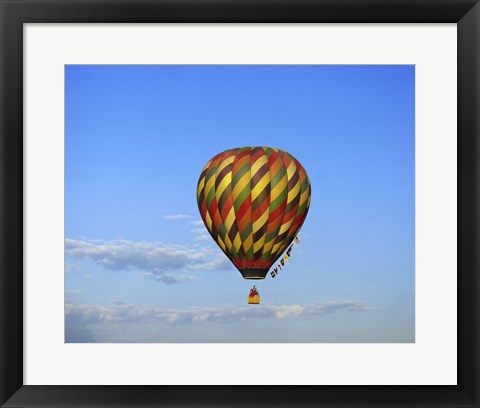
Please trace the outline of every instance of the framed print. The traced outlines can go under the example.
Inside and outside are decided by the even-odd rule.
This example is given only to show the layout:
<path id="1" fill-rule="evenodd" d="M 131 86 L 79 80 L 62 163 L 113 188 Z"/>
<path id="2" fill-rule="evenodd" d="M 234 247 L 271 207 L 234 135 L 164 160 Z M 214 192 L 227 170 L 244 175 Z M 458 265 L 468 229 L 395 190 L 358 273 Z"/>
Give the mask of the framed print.
<path id="1" fill-rule="evenodd" d="M 1 390 L 1 406 L 249 406 L 425 406 L 478 406 L 478 46 L 479 6 L 476 2 L 266 2 L 250 3 L 222 2 L 2 2 L 2 91 Z"/>
<path id="2" fill-rule="evenodd" d="M 450 264 L 454 273 L 456 237 L 452 232 L 438 241 L 429 233 L 438 229 L 441 218 L 443 231 L 456 229 L 456 137 L 449 137 L 456 129 L 456 45 L 455 27 L 355 27 L 355 41 L 350 37 L 350 25 L 333 27 L 241 26 L 179 25 L 140 27 L 63 27 L 26 25 L 24 39 L 26 54 L 26 126 L 24 137 L 29 164 L 26 170 L 26 194 L 39 205 L 27 207 L 25 289 L 29 296 L 24 310 L 27 335 L 24 347 L 29 356 L 23 377 L 26 384 L 189 384 L 232 383 L 356 385 L 360 369 L 362 384 L 454 384 L 456 380 L 456 294 L 444 295 L 455 286 L 455 273 L 430 274 Z M 244 278 L 211 237 L 193 194 L 204 157 L 231 147 L 256 144 L 282 147 L 305 169 L 312 188 L 308 216 L 289 255 L 270 269 L 278 274 L 253 281 Z M 413 268 L 413 77 L 416 82 L 415 184 L 416 188 L 415 272 Z M 111 39 L 136 46 L 127 52 L 105 44 L 106 28 Z M 384 44 L 402 43 L 411 55 L 403 55 L 400 47 L 378 56 Z M 93 65 L 98 43 L 104 59 L 108 48 L 110 64 Z M 46 185 L 40 180 L 49 180 L 49 195 L 59 197 L 42 202 L 43 191 L 29 188 Z M 248 303 L 253 284 L 262 297 L 257 308 Z M 324 368 L 313 376 L 302 368 L 314 361 Z M 131 367 L 136 376 L 114 369 L 117 360 Z M 42 285 L 43 275 L 32 272 L 38 268 L 48 270 L 49 286 Z M 242 362 L 252 359 L 264 367 L 258 373 Z M 288 362 L 289 370 L 275 379 L 276 366 Z M 340 62 L 339 49 L 349 65 L 325 65 L 331 61 Z M 440 43 L 424 59 L 422 50 L 436 42 Z M 190 361 L 187 373 L 175 363 L 184 359 Z M 432 250 L 444 252 L 441 262 L 427 253 Z M 94 363 L 104 368 L 83 376 Z M 443 336 L 435 338 L 440 314 Z M 164 364 L 170 367 L 168 371 L 146 370 Z M 214 89 L 206 104 L 195 103 L 206 95 Z M 435 154 L 430 154 L 431 135 L 435 135 Z M 442 194 L 442 203 L 424 202 Z M 176 38 L 176 42 L 159 43 L 158 38 Z M 383 365 L 386 360 L 397 367 L 393 372 Z M 282 47 L 267 47 L 273 37 Z M 190 118 L 187 123 L 173 119 L 179 115 Z M 47 106 L 42 101 L 46 93 L 52 95 Z M 142 222 L 135 207 L 149 220 Z M 64 245 L 66 270 L 61 262 Z M 220 374 L 235 367 L 227 378 Z M 319 52 L 313 55 L 308 51 L 316 46 Z M 292 134 L 303 134 L 293 143 Z M 65 302 L 65 316 L 58 314 Z M 102 160 L 95 159 L 103 147 Z"/>

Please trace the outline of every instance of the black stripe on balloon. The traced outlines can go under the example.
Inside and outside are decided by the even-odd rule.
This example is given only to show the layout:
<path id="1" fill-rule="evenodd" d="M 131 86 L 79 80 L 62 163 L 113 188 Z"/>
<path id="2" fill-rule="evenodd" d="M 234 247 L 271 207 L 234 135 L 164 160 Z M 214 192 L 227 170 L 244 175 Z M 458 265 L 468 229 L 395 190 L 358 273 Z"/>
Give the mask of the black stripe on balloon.
<path id="1" fill-rule="evenodd" d="M 222 212 L 223 208 L 225 205 L 228 199 L 231 195 L 231 188 L 227 187 L 222 194 L 218 202 L 218 206 L 221 212 Z M 222 216 L 222 221 L 224 221 L 223 218 Z M 232 209 L 233 207 L 233 202 L 232 204 Z"/>
<path id="2" fill-rule="evenodd" d="M 288 191 L 291 191 L 297 183 L 299 179 L 299 175 L 298 171 L 295 171 L 291 178 L 288 182 Z"/>
<path id="3" fill-rule="evenodd" d="M 286 214 L 287 214 L 296 208 L 297 208 L 300 200 L 300 194 L 299 194 L 286 206 L 285 213 Z M 293 217 L 295 217 L 296 213 L 296 210 L 295 213 Z"/>
<path id="4" fill-rule="evenodd" d="M 256 253 L 255 251 L 253 258 L 254 256 L 254 262 L 255 262 L 259 261 L 262 257 L 263 253 L 263 248 L 259 249 Z"/>
<path id="5" fill-rule="evenodd" d="M 259 194 L 251 204 L 252 208 L 252 212 L 255 212 L 257 208 L 261 206 L 262 205 L 264 201 L 268 199 L 270 194 L 270 184 L 269 182 L 266 186 Z M 267 209 L 268 211 L 268 206 Z"/>
<path id="6" fill-rule="evenodd" d="M 277 243 L 281 242 L 287 237 L 288 231 L 285 231 L 285 232 L 279 235 L 278 235 L 277 239 Z"/>
<path id="7" fill-rule="evenodd" d="M 267 160 L 266 164 L 265 162 L 252 177 L 251 180 L 252 190 L 261 180 L 266 173 L 269 172 L 269 164 Z"/>
<path id="8" fill-rule="evenodd" d="M 232 171 L 233 166 L 233 162 L 229 164 L 225 167 L 225 168 L 221 170 L 221 172 L 216 175 L 215 184 L 216 189 L 218 189 L 218 187 L 226 175 Z"/>
<path id="9" fill-rule="evenodd" d="M 263 226 L 259 228 L 260 229 L 253 234 L 253 239 L 254 243 L 259 241 L 265 234 L 267 228 L 268 222 L 268 220 Z"/>

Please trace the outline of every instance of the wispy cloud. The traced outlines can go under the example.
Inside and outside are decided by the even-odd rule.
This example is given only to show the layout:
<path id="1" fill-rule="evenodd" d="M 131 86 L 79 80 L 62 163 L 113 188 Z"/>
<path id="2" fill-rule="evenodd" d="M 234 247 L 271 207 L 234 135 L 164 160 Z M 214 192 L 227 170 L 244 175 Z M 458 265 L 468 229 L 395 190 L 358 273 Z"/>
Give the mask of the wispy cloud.
<path id="1" fill-rule="evenodd" d="M 306 316 L 317 316 L 336 313 L 361 312 L 372 310 L 365 302 L 348 300 L 332 300 L 328 301 L 320 301 L 304 305 L 263 305 L 259 307 L 241 307 L 233 306 L 211 307 L 195 307 L 183 309 L 170 309 L 161 307 L 133 305 L 120 302 L 108 305 L 75 304 L 67 301 L 65 305 L 65 314 L 66 318 L 86 324 L 97 324 L 103 322 L 127 323 L 152 321 L 173 324 L 190 324 L 200 322 L 226 323 L 249 319 L 294 319 Z"/>
<path id="2" fill-rule="evenodd" d="M 66 238 L 65 243 L 65 254 L 69 257 L 79 259 L 89 259 L 111 270 L 118 270 L 137 269 L 144 272 L 145 276 L 167 284 L 191 281 L 193 277 L 184 272 L 199 270 L 221 270 L 231 267 L 230 263 L 227 258 L 213 247 L 203 248 L 143 241 L 135 242 L 126 240 L 94 241 L 83 239 L 74 239 Z"/>
<path id="3" fill-rule="evenodd" d="M 65 265 L 65 271 L 68 272 L 76 272 L 81 270 L 82 269 L 81 265 L 80 265 L 76 263 L 66 262 Z"/>
<path id="4" fill-rule="evenodd" d="M 205 227 L 201 227 L 199 228 L 195 228 L 191 230 L 192 233 L 197 234 L 202 234 L 207 232 L 207 229 Z"/>
<path id="5" fill-rule="evenodd" d="M 194 279 L 193 276 L 185 275 L 177 275 L 166 273 L 160 274 L 152 272 L 144 272 L 142 275 L 148 278 L 151 278 L 159 282 L 161 282 L 167 284 L 171 284 L 183 282 L 190 282 Z"/>
<path id="6" fill-rule="evenodd" d="M 77 295 L 83 293 L 81 290 L 65 290 L 65 295 Z"/>
<path id="7" fill-rule="evenodd" d="M 227 256 L 217 256 L 208 261 L 202 263 L 198 263 L 190 266 L 190 269 L 195 270 L 203 270 L 207 271 L 212 270 L 224 270 L 229 268 L 233 268 L 231 262 L 225 257 Z"/>
<path id="8" fill-rule="evenodd" d="M 194 236 L 195 241 L 199 242 L 200 241 L 206 241 L 211 238 L 208 234 L 204 233 L 202 234 L 198 234 Z"/>
<path id="9" fill-rule="evenodd" d="M 163 219 L 168 220 L 176 220 L 187 219 L 192 218 L 192 216 L 184 214 L 172 214 L 174 215 L 169 215 L 162 217 Z"/>

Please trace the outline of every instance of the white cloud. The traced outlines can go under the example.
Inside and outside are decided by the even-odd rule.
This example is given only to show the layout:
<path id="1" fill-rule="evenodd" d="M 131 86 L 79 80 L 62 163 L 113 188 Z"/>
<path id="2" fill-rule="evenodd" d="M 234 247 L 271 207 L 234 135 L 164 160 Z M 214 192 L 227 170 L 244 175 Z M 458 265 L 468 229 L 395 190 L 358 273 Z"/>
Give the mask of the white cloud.
<path id="1" fill-rule="evenodd" d="M 67 262 L 65 264 L 65 271 L 68 272 L 76 272 L 81 270 L 82 269 L 81 265 L 75 263 Z"/>
<path id="2" fill-rule="evenodd" d="M 194 241 L 199 242 L 203 242 L 208 241 L 212 239 L 208 232 L 208 231 L 203 222 L 203 221 L 199 220 L 197 221 L 193 221 L 189 223 L 195 226 L 190 230 L 193 235 Z"/>
<path id="3" fill-rule="evenodd" d="M 137 269 L 143 271 L 145 276 L 150 277 L 160 282 L 167 283 L 173 283 L 184 282 L 192 280 L 192 276 L 180 274 L 186 271 L 203 270 L 221 270 L 232 267 L 226 256 L 214 248 L 207 248 L 189 247 L 180 245 L 166 244 L 159 242 L 136 242 L 120 239 L 109 241 L 94 241 L 83 239 L 74 239 L 66 238 L 65 243 L 65 254 L 69 257 L 79 259 L 89 259 L 110 270 L 120 270 Z"/>
<path id="4" fill-rule="evenodd" d="M 77 295 L 83 293 L 81 290 L 65 290 L 65 295 Z"/>
<path id="5" fill-rule="evenodd" d="M 196 240 L 194 241 L 206 241 L 211 238 L 208 234 L 204 233 L 203 233 L 199 235 L 195 235 L 194 239 Z"/>
<path id="6" fill-rule="evenodd" d="M 192 265 L 190 269 L 195 270 L 224 270 L 232 267 L 230 260 L 225 256 L 219 256 L 217 257 L 216 257 L 210 261 L 203 263 L 199 263 L 195 265 Z"/>
<path id="7" fill-rule="evenodd" d="M 271 305 L 263 305 L 259 307 L 244 306 L 196 307 L 181 309 L 171 309 L 160 307 L 141 305 L 133 305 L 120 302 L 108 305 L 75 304 L 67 301 L 65 305 L 65 312 L 66 318 L 87 324 L 95 324 L 103 322 L 110 322 L 125 323 L 153 321 L 174 324 L 190 324 L 198 322 L 206 322 L 225 323 L 248 319 L 293 319 L 305 316 L 317 316 L 334 313 L 361 312 L 372 310 L 365 302 L 346 300 L 333 300 L 329 301 L 320 301 L 303 305 L 285 305 L 281 306 Z"/>
<path id="8" fill-rule="evenodd" d="M 176 220 L 192 218 L 190 215 L 182 214 L 172 214 L 174 215 L 169 215 L 162 217 L 163 219 L 168 220 Z"/>
<path id="9" fill-rule="evenodd" d="M 192 233 L 199 234 L 203 234 L 207 232 L 207 230 L 204 226 L 203 228 L 195 228 L 191 230 Z"/>
<path id="10" fill-rule="evenodd" d="M 177 275 L 165 273 L 161 274 L 156 274 L 152 272 L 144 272 L 142 275 L 146 277 L 151 278 L 159 282 L 165 283 L 166 284 L 170 284 L 184 282 L 190 282 L 194 279 L 193 276 L 183 275 Z"/>

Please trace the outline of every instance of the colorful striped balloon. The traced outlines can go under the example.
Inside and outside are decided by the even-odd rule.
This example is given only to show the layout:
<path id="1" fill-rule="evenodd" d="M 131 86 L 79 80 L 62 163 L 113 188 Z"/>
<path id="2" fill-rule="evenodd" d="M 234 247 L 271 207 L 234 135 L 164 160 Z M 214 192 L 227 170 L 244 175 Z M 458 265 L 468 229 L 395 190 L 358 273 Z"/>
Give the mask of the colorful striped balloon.
<path id="1" fill-rule="evenodd" d="M 244 147 L 227 150 L 213 157 L 202 170 L 197 187 L 197 200 L 200 213 L 206 227 L 215 241 L 246 279 L 263 279 L 270 268 L 292 242 L 303 224 L 309 208 L 311 193 L 311 186 L 305 169 L 292 155 L 279 149 L 266 147 Z"/>

